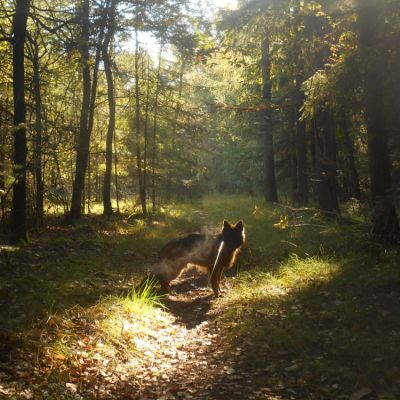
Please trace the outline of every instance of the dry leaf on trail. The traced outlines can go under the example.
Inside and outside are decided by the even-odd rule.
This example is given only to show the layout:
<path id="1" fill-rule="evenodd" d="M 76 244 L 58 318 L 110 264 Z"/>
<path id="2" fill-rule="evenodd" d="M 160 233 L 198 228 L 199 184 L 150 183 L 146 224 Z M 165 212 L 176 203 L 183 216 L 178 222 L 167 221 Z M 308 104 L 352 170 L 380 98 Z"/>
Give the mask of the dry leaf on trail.
<path id="1" fill-rule="evenodd" d="M 78 392 L 77 391 L 77 385 L 72 383 L 66 383 L 66 388 L 70 391 L 74 393 Z"/>
<path id="2" fill-rule="evenodd" d="M 372 390 L 369 388 L 365 387 L 355 392 L 351 395 L 350 400 L 360 400 L 364 399 L 368 396 L 372 394 Z"/>

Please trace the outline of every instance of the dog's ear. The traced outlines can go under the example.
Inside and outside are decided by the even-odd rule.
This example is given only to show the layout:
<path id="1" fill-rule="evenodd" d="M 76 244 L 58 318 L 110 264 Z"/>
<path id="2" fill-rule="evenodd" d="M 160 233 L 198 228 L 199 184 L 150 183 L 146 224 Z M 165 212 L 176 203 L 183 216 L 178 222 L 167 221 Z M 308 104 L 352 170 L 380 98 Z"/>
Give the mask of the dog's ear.
<path id="1" fill-rule="evenodd" d="M 226 229 L 231 228 L 231 224 L 226 220 L 224 220 L 223 223 L 223 228 Z"/>
<path id="2" fill-rule="evenodd" d="M 244 225 L 242 220 L 240 220 L 240 222 L 239 220 L 235 226 L 235 230 L 236 229 L 240 231 L 243 231 Z"/>

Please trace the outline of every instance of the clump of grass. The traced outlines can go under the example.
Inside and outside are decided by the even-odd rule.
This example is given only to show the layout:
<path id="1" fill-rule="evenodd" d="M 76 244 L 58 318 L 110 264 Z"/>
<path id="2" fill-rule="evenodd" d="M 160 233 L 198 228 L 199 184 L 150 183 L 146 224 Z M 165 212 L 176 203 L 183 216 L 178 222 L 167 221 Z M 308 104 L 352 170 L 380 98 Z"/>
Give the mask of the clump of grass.
<path id="1" fill-rule="evenodd" d="M 122 363 L 133 358 L 142 359 L 144 350 L 140 347 L 140 343 L 151 343 L 156 336 L 155 331 L 169 323 L 167 314 L 162 309 L 161 296 L 156 293 L 154 280 L 148 280 L 141 286 L 140 290 L 133 289 L 126 294 L 117 296 L 107 296 L 90 308 L 75 307 L 58 319 L 57 328 L 53 326 L 49 335 L 50 339 L 45 348 L 52 375 L 59 376 L 61 371 L 73 368 L 79 368 L 83 365 L 112 361 Z"/>
<path id="2" fill-rule="evenodd" d="M 139 287 L 135 287 L 127 294 L 126 301 L 136 305 L 140 305 L 142 307 L 148 307 L 153 308 L 157 307 L 161 308 L 165 307 L 161 301 L 164 296 L 157 293 L 156 288 L 158 281 L 152 276 L 150 276 L 141 283 Z"/>

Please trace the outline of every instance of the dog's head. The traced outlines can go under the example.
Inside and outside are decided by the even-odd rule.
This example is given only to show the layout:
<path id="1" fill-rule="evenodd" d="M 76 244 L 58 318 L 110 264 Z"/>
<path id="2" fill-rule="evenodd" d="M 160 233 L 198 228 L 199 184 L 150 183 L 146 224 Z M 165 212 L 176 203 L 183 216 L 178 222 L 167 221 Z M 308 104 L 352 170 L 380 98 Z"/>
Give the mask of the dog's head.
<path id="1" fill-rule="evenodd" d="M 231 249 L 236 249 L 243 245 L 245 240 L 245 230 L 244 225 L 242 219 L 234 225 L 230 224 L 228 221 L 224 220 L 223 225 L 222 235 L 224 243 Z"/>

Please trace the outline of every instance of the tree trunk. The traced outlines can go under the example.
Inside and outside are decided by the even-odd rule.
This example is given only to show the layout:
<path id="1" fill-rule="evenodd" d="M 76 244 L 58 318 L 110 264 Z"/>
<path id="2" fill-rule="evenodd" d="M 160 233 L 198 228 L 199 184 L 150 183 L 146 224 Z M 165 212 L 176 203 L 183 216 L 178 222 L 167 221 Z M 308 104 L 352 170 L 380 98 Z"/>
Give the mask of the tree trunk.
<path id="1" fill-rule="evenodd" d="M 350 195 L 359 201 L 361 198 L 361 194 L 359 178 L 355 160 L 355 153 L 354 144 L 349 131 L 347 122 L 347 118 L 345 110 L 343 109 L 340 114 L 345 144 L 347 155 L 347 160 L 349 181 L 350 191 Z"/>
<path id="2" fill-rule="evenodd" d="M 152 185 L 151 190 L 152 208 L 152 212 L 155 213 L 157 209 L 156 202 L 156 186 L 155 182 L 157 153 L 157 134 L 158 122 L 159 96 L 161 87 L 160 83 L 161 79 L 162 57 L 163 45 L 161 42 L 158 57 L 158 64 L 157 73 L 156 88 L 154 104 L 154 119 L 153 123 L 152 146 Z"/>
<path id="3" fill-rule="evenodd" d="M 140 138 L 141 127 L 140 124 L 140 114 L 141 110 L 140 103 L 140 86 L 139 63 L 139 50 L 138 31 L 136 27 L 136 35 L 135 58 L 135 128 L 135 136 L 136 158 L 137 168 L 139 187 L 139 196 L 141 204 L 143 216 L 146 218 L 147 214 L 146 193 L 143 180 L 142 160 Z"/>
<path id="4" fill-rule="evenodd" d="M 398 235 L 400 231 L 396 211 L 391 194 L 392 189 L 390 167 L 390 160 L 388 146 L 388 137 L 384 106 L 384 97 L 382 61 L 386 55 L 381 54 L 379 19 L 382 3 L 378 0 L 360 0 L 358 9 L 359 13 L 360 47 L 364 62 L 364 95 L 365 115 L 368 134 L 368 158 L 371 192 L 373 203 L 373 233 L 378 235 L 387 236 Z"/>
<path id="5" fill-rule="evenodd" d="M 319 111 L 319 118 L 320 128 L 316 138 L 316 158 L 317 180 L 317 193 L 319 206 L 321 210 L 329 212 L 334 212 L 339 210 L 339 206 L 337 194 L 337 177 L 336 154 L 336 144 L 332 114 L 328 109 L 325 108 Z"/>
<path id="6" fill-rule="evenodd" d="M 27 30 L 27 22 L 30 4 L 30 0 L 17 0 L 13 22 L 13 81 L 14 103 L 14 146 L 13 169 L 14 176 L 12 210 L 11 219 L 11 234 L 10 239 L 11 243 L 15 244 L 21 241 L 27 241 L 26 200 L 26 170 L 27 148 L 26 125 L 25 80 L 24 47 Z"/>
<path id="7" fill-rule="evenodd" d="M 297 175 L 297 192 L 295 197 L 296 201 L 299 205 L 306 205 L 308 202 L 308 176 L 307 153 L 307 145 L 306 124 L 304 120 L 300 120 L 300 111 L 304 100 L 302 92 L 300 90 L 300 78 L 296 78 L 299 80 L 296 90 L 296 141 Z"/>
<path id="8" fill-rule="evenodd" d="M 112 215 L 111 190 L 112 164 L 112 155 L 113 140 L 115 128 L 116 108 L 114 94 L 114 84 L 111 66 L 110 49 L 110 44 L 114 35 L 115 29 L 115 10 L 116 0 L 113 0 L 110 6 L 108 25 L 108 30 L 105 37 L 102 53 L 106 78 L 107 84 L 107 89 L 109 112 L 109 119 L 106 140 L 106 166 L 103 189 L 103 203 L 104 209 L 103 213 L 106 215 Z"/>
<path id="9" fill-rule="evenodd" d="M 115 136 L 114 141 L 114 170 L 115 188 L 116 202 L 117 212 L 119 215 L 120 211 L 120 194 L 119 189 L 118 170 L 118 162 L 117 143 L 117 136 Z"/>
<path id="10" fill-rule="evenodd" d="M 44 187 L 42 167 L 42 134 L 43 130 L 42 123 L 42 109 L 41 88 L 40 75 L 39 52 L 39 47 L 36 39 L 33 43 L 33 87 L 35 106 L 35 125 L 34 127 L 35 131 L 34 154 L 34 167 L 36 182 L 36 204 L 35 206 L 36 224 L 38 228 L 43 227 L 44 205 Z"/>
<path id="11" fill-rule="evenodd" d="M 175 149 L 176 141 L 176 137 L 178 122 L 180 114 L 181 100 L 182 99 L 183 81 L 184 73 L 187 61 L 185 57 L 183 57 L 182 60 L 180 69 L 179 73 L 178 94 L 178 98 L 176 102 L 175 109 L 173 124 L 172 135 L 172 149 Z"/>
<path id="12" fill-rule="evenodd" d="M 90 138 L 90 133 L 88 123 L 91 94 L 90 58 L 89 49 L 89 0 L 82 0 L 80 12 L 81 31 L 80 44 L 80 48 L 82 71 L 83 87 L 82 104 L 80 118 L 80 126 L 77 147 L 76 165 L 70 214 L 70 218 L 71 222 L 75 222 L 81 218 L 82 196 L 85 177 L 88 161 Z"/>
<path id="13" fill-rule="evenodd" d="M 261 62 L 263 86 L 262 95 L 266 108 L 263 112 L 264 148 L 265 185 L 265 197 L 268 202 L 277 202 L 278 200 L 276 179 L 275 172 L 274 149 L 272 131 L 272 120 L 271 99 L 272 83 L 270 75 L 271 68 L 269 37 L 267 33 L 262 42 L 262 58 Z"/>
<path id="14" fill-rule="evenodd" d="M 308 202 L 309 191 L 308 182 L 307 147 L 306 123 L 301 118 L 301 113 L 300 111 L 304 103 L 304 94 L 302 91 L 302 84 L 304 80 L 303 73 L 304 75 L 304 62 L 301 56 L 301 45 L 299 42 L 301 21 L 300 12 L 302 6 L 300 1 L 298 0 L 297 1 L 294 8 L 294 22 L 295 42 L 294 46 L 295 50 L 296 77 L 295 78 L 296 82 L 295 87 L 295 113 L 296 137 L 297 179 L 297 190 L 295 196 L 295 202 L 300 205 L 306 205 Z"/>
<path id="15" fill-rule="evenodd" d="M 147 84 L 146 91 L 145 112 L 144 135 L 144 140 L 143 163 L 143 181 L 144 191 L 146 194 L 148 190 L 147 187 L 147 164 L 148 156 L 149 122 L 149 118 L 150 96 L 150 61 L 148 58 L 147 69 Z M 144 70 L 144 62 L 143 64 L 143 72 Z"/>
<path id="16" fill-rule="evenodd" d="M 3 118 L 3 114 L 0 109 L 0 197 L 1 219 L 2 231 L 4 235 L 6 232 L 6 223 L 5 200 L 6 193 L 5 174 L 6 172 L 5 167 L 5 148 L 6 138 L 5 127 L 3 127 L 3 121 L 6 121 Z M 6 87 L 7 93 L 9 88 Z"/>

